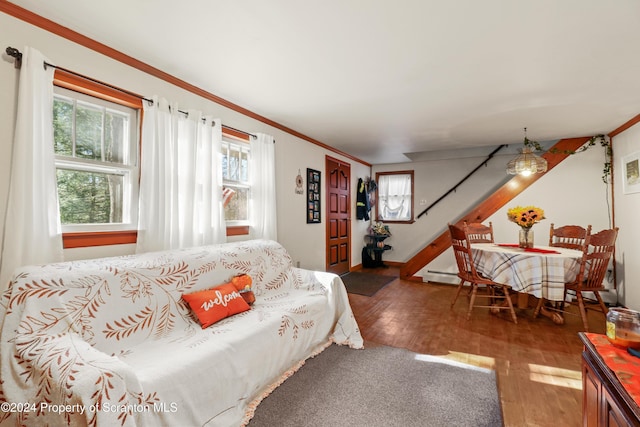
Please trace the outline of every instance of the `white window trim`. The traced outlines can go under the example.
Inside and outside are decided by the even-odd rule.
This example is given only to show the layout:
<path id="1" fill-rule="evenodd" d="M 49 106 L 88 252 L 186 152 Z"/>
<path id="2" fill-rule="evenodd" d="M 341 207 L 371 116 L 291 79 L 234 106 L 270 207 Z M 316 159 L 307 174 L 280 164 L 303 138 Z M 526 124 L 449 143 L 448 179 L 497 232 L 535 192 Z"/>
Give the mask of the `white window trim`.
<path id="1" fill-rule="evenodd" d="M 250 216 L 251 202 L 251 187 L 250 183 L 251 175 L 250 177 L 251 171 L 248 167 L 247 174 L 247 181 L 242 181 L 228 180 L 223 175 L 223 186 L 231 187 L 244 188 L 248 189 L 248 205 L 247 220 L 227 220 L 225 217 L 225 222 L 228 227 L 247 226 L 251 225 L 250 221 L 251 215 Z M 247 160 L 249 161 L 251 154 L 250 146 L 248 142 L 243 140 L 236 140 L 235 138 L 223 135 L 222 142 L 222 150 L 228 150 L 234 146 L 241 150 L 244 148 L 247 153 Z"/>
<path id="2" fill-rule="evenodd" d="M 140 117 L 138 112 L 133 117 L 130 125 L 129 144 L 129 149 L 123 153 L 125 162 L 131 162 L 131 165 L 60 155 L 56 155 L 56 169 L 63 169 L 105 173 L 125 176 L 123 191 L 123 221 L 119 223 L 75 224 L 62 224 L 62 233 L 92 232 L 115 231 L 126 231 L 138 228 L 139 179 L 139 129 Z M 54 86 L 54 97 L 59 97 L 77 101 L 82 104 L 86 103 L 104 106 L 107 110 L 124 112 L 128 113 L 135 109 L 112 102 L 57 86 Z"/>

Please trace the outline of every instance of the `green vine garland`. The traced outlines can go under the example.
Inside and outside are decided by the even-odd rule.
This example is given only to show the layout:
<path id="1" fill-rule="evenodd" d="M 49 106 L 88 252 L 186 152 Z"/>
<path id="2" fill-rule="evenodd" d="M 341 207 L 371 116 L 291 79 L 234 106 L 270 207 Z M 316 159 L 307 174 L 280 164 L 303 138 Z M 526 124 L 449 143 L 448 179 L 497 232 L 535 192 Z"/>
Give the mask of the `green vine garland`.
<path id="1" fill-rule="evenodd" d="M 596 144 L 599 139 L 599 143 L 605 150 L 605 157 L 606 159 L 604 163 L 602 179 L 604 183 L 609 183 L 609 178 L 611 174 L 611 168 L 612 150 L 610 142 L 605 137 L 602 133 L 594 136 L 584 145 L 577 150 L 561 150 L 552 148 L 548 152 L 555 154 L 559 153 L 564 154 L 571 155 L 583 152 L 596 145 Z M 524 142 L 524 146 L 535 151 L 545 151 L 537 141 L 528 139 L 525 135 Z"/>

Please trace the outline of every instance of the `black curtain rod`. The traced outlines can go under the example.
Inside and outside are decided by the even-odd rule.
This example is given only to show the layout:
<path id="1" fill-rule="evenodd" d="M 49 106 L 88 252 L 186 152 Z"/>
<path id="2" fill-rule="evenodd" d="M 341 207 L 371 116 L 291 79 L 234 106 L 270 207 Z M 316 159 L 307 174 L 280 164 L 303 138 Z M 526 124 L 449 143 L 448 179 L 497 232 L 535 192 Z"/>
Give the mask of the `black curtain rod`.
<path id="1" fill-rule="evenodd" d="M 6 54 L 11 57 L 15 58 L 14 65 L 14 67 L 18 69 L 21 68 L 22 54 L 18 49 L 10 47 L 6 47 Z"/>
<path id="2" fill-rule="evenodd" d="M 138 94 L 89 77 L 68 69 L 48 63 L 44 61 L 44 67 L 51 67 L 92 82 L 143 100 L 153 104 L 153 100 L 144 97 Z M 22 54 L 18 49 L 11 47 L 7 47 L 6 50 L 7 55 L 15 58 L 14 68 L 21 68 Z M 222 127 L 247 135 L 255 139 L 257 136 L 248 132 L 244 131 L 222 124 Z M 187 111 L 178 110 L 181 114 L 189 115 Z M 204 117 L 201 121 L 205 122 Z M 214 121 L 211 125 L 215 125 Z"/>

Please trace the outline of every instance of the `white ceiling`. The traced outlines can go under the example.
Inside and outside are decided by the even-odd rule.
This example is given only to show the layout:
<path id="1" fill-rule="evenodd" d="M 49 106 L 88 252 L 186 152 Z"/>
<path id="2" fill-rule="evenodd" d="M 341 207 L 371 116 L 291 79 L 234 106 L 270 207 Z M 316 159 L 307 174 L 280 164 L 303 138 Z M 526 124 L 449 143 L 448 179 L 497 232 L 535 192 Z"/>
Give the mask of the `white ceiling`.
<path id="1" fill-rule="evenodd" d="M 522 142 L 522 127 L 528 127 L 528 138 L 543 141 L 610 132 L 640 112 L 640 0 L 539 0 L 533 1 L 479 0 L 331 0 L 319 1 L 283 0 L 244 0 L 222 1 L 200 0 L 113 0 L 101 2 L 81 0 L 11 0 L 17 4 L 267 118 L 373 164 L 403 162 L 431 151 Z"/>

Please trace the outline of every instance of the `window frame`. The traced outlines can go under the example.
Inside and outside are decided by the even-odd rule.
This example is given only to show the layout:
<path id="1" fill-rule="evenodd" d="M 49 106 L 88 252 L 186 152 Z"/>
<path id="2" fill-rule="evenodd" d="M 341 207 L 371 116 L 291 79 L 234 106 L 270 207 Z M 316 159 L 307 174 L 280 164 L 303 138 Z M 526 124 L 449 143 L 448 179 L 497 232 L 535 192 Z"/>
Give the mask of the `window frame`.
<path id="1" fill-rule="evenodd" d="M 223 149 L 229 143 L 250 145 L 250 135 L 234 129 L 222 126 L 222 135 L 223 139 L 222 144 Z M 226 228 L 227 232 L 227 236 L 233 236 L 248 235 L 250 231 L 250 227 L 249 218 L 245 221 L 229 221 L 225 219 Z M 225 185 L 226 181 L 223 175 L 223 186 Z M 248 174 L 252 173 L 249 169 Z M 251 154 L 249 149 L 249 151 L 249 157 Z M 251 189 L 249 185 L 249 193 Z M 250 211 L 248 215 L 250 219 Z"/>
<path id="2" fill-rule="evenodd" d="M 103 83 L 77 75 L 59 68 L 55 68 L 53 81 L 54 85 L 84 94 L 133 108 L 138 110 L 138 164 L 140 164 L 141 148 L 141 132 L 143 116 L 143 110 L 142 106 L 143 98 Z M 63 245 L 64 249 L 100 246 L 131 244 L 137 243 L 138 231 L 137 227 L 129 230 L 85 231 L 63 231 Z M 249 144 L 250 135 L 244 132 L 222 126 L 222 137 Z M 227 236 L 234 236 L 249 235 L 250 225 L 235 225 L 227 224 L 226 229 Z M 138 168 L 138 183 L 140 178 L 140 168 Z"/>
<path id="3" fill-rule="evenodd" d="M 140 139 L 142 119 L 142 98 L 122 91 L 96 81 L 90 80 L 57 68 L 54 73 L 53 85 L 59 87 L 138 110 L 137 111 L 138 128 L 136 129 L 137 141 L 135 141 L 137 153 L 137 165 L 135 171 L 137 175 L 130 178 L 139 184 L 140 176 Z M 100 230 L 73 230 L 76 226 L 65 226 L 62 235 L 64 249 L 73 248 L 122 244 L 135 244 L 137 240 L 137 218 L 132 218 L 131 223 L 124 227 L 117 227 L 107 224 L 100 226 Z"/>
<path id="4" fill-rule="evenodd" d="M 411 224 L 415 222 L 415 195 L 414 186 L 415 188 L 414 170 L 403 170 L 401 171 L 377 172 L 376 177 L 377 188 L 376 191 L 376 217 L 377 221 L 386 223 L 407 224 Z M 391 175 L 409 175 L 411 180 L 411 195 L 410 199 L 411 205 L 409 212 L 410 219 L 404 220 L 393 220 L 381 218 L 380 200 L 381 200 L 379 189 L 380 189 L 380 176 L 389 176 Z"/>

